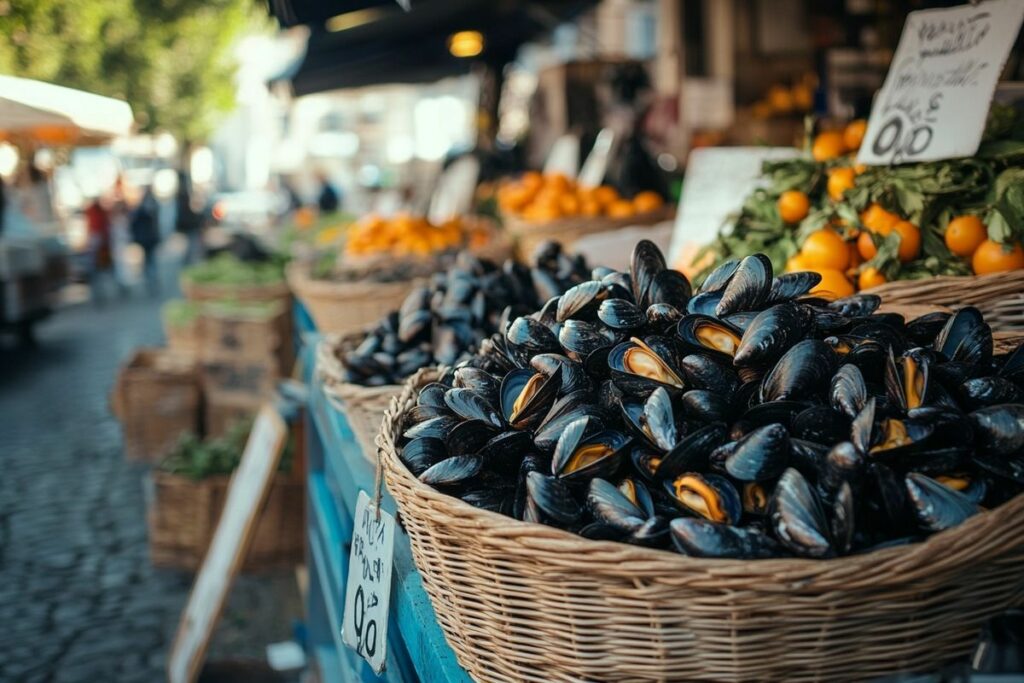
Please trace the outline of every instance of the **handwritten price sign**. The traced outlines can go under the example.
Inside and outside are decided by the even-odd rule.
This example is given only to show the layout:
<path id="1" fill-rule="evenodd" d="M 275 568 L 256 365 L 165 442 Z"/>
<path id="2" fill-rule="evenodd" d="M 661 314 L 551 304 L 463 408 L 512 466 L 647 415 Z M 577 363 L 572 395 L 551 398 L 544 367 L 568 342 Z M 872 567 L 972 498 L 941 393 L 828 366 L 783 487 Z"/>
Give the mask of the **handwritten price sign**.
<path id="1" fill-rule="evenodd" d="M 394 517 L 383 511 L 379 512 L 365 492 L 360 490 L 354 517 L 354 527 L 345 600 L 342 634 L 343 641 L 365 659 L 378 674 L 383 671 L 386 658 L 387 629 L 391 584 L 394 525 Z"/>
<path id="2" fill-rule="evenodd" d="M 979 146 L 996 83 L 1024 19 L 1024 3 L 1020 0 L 990 0 L 974 5 L 914 12 L 909 14 L 885 82 L 876 99 L 857 161 L 864 164 L 878 165 L 940 160 L 974 155 Z"/>

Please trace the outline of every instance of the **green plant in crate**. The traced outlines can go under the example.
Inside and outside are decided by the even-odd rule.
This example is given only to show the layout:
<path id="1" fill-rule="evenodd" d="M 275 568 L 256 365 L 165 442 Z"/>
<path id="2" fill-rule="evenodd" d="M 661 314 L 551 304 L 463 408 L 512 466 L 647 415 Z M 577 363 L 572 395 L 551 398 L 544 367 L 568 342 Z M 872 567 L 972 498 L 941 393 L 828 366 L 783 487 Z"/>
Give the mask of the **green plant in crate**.
<path id="1" fill-rule="evenodd" d="M 262 262 L 243 261 L 232 254 L 223 253 L 183 271 L 183 278 L 198 284 L 237 286 L 248 286 L 274 284 L 283 281 L 283 259 L 278 257 Z"/>
<path id="2" fill-rule="evenodd" d="M 193 302 L 180 299 L 175 299 L 164 304 L 162 311 L 162 317 L 166 325 L 171 328 L 184 328 L 193 325 L 198 319 L 201 313 L 201 306 Z"/>
<path id="3" fill-rule="evenodd" d="M 183 435 L 171 453 L 158 466 L 162 471 L 186 477 L 198 481 L 208 477 L 227 475 L 231 474 L 239 463 L 253 425 L 253 419 L 238 420 L 231 425 L 224 435 L 216 438 L 200 439 L 197 435 L 190 433 Z M 290 434 L 279 462 L 278 470 L 284 472 L 290 471 L 295 448 L 294 439 Z"/>

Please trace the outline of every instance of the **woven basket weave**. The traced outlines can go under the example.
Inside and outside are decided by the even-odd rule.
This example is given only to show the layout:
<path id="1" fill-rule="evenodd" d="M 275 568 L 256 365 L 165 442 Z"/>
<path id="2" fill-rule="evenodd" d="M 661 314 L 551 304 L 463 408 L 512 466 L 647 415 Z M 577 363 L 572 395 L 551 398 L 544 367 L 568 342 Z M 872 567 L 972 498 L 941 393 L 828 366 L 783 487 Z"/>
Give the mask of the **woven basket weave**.
<path id="1" fill-rule="evenodd" d="M 1024 269 L 980 276 L 945 276 L 916 280 L 897 280 L 864 291 L 879 295 L 887 305 L 931 304 L 956 308 L 969 305 L 977 306 L 993 330 L 1007 332 L 1024 330 Z"/>
<path id="2" fill-rule="evenodd" d="M 667 205 L 657 210 L 626 218 L 590 217 L 580 217 L 564 218 L 542 223 L 529 222 L 514 216 L 503 217 L 505 228 L 516 240 L 516 251 L 522 261 L 529 262 L 537 246 L 543 242 L 551 240 L 561 243 L 567 249 L 578 240 L 588 235 L 631 226 L 653 225 L 669 218 L 673 212 L 673 208 Z"/>
<path id="3" fill-rule="evenodd" d="M 748 561 L 694 559 L 673 553 L 608 542 L 589 541 L 559 529 L 521 522 L 473 507 L 419 482 L 399 460 L 395 445 L 405 413 L 414 405 L 418 389 L 438 376 L 437 370 L 425 370 L 412 377 L 386 413 L 377 442 L 385 479 L 411 541 L 414 558 L 440 623 L 461 664 L 478 681 L 806 681 L 858 680 L 903 671 L 931 669 L 970 652 L 984 619 L 1024 602 L 1024 495 L 918 544 L 826 561 L 791 559 Z"/>
<path id="4" fill-rule="evenodd" d="M 343 362 L 337 353 L 338 349 L 348 350 L 353 348 L 363 339 L 363 332 L 344 335 L 328 335 L 321 339 L 316 350 L 316 375 L 323 384 L 325 394 L 334 408 L 345 414 L 364 456 L 372 463 L 376 463 L 375 437 L 380 429 L 382 418 L 391 401 L 403 388 L 399 385 L 387 385 L 376 387 L 368 387 L 344 381 L 345 371 Z"/>

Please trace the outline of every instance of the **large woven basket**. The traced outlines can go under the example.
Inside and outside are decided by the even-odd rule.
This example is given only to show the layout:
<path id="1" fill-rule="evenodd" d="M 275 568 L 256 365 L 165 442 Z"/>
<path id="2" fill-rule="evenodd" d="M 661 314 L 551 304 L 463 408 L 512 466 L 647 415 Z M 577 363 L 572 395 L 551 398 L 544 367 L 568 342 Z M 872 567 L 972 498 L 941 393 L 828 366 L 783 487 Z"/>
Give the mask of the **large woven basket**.
<path id="1" fill-rule="evenodd" d="M 1007 332 L 1024 330 L 1024 269 L 980 276 L 945 276 L 914 280 L 896 280 L 865 291 L 881 296 L 884 302 L 890 305 L 932 304 L 949 307 L 977 306 L 994 330 Z"/>
<path id="2" fill-rule="evenodd" d="M 629 226 L 653 225 L 665 220 L 672 215 L 673 209 L 667 205 L 660 209 L 626 218 L 592 217 L 578 217 L 564 218 L 541 223 L 530 222 L 513 216 L 507 216 L 503 218 L 505 229 L 516 239 L 516 251 L 522 261 L 528 262 L 538 245 L 548 240 L 559 242 L 566 248 L 587 235 L 614 230 Z"/>
<path id="3" fill-rule="evenodd" d="M 386 413 L 377 442 L 384 476 L 410 538 L 414 557 L 440 623 L 461 664 L 477 681 L 830 681 L 858 680 L 903 671 L 931 669 L 970 652 L 984 619 L 1024 602 L 1024 495 L 919 544 L 826 561 L 791 559 L 751 561 L 707 560 L 616 543 L 592 541 L 546 526 L 525 523 L 468 505 L 419 482 L 400 461 L 395 448 L 405 413 L 414 405 L 418 389 L 438 374 L 428 369 L 412 377 Z"/>
<path id="4" fill-rule="evenodd" d="M 344 413 L 364 456 L 372 463 L 376 463 L 375 437 L 380 430 L 381 420 L 393 397 L 402 391 L 401 385 L 387 385 L 376 387 L 368 387 L 344 381 L 344 364 L 337 351 L 352 349 L 363 339 L 363 332 L 344 335 L 328 335 L 321 339 L 316 350 L 316 365 L 315 374 L 323 384 L 325 394 L 334 408 Z"/>

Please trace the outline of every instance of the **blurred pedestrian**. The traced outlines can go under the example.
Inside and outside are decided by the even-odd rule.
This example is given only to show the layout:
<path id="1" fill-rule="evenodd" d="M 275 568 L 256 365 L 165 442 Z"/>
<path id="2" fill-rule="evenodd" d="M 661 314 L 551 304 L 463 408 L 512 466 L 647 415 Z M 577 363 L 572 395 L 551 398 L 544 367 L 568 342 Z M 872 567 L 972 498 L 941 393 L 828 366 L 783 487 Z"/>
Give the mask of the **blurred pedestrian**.
<path id="1" fill-rule="evenodd" d="M 159 207 L 153 191 L 152 186 L 147 186 L 142 199 L 132 212 L 130 226 L 132 240 L 140 246 L 144 253 L 144 274 L 148 289 L 151 296 L 158 296 L 160 288 L 159 283 L 159 273 L 157 261 L 158 249 L 161 239 L 158 220 Z"/>
<path id="2" fill-rule="evenodd" d="M 132 242 L 130 227 L 130 208 L 128 204 L 123 176 L 119 173 L 115 180 L 106 204 L 110 221 L 111 241 L 111 254 L 113 262 L 113 270 L 121 296 L 128 296 L 128 287 L 132 279 L 126 254 L 127 248 Z"/>
<path id="3" fill-rule="evenodd" d="M 22 211 L 40 230 L 44 234 L 52 232 L 56 229 L 56 216 L 49 179 L 46 173 L 37 163 L 33 162 L 27 167 L 27 182 L 22 197 Z"/>
<path id="4" fill-rule="evenodd" d="M 190 179 L 184 171 L 178 171 L 178 186 L 176 196 L 176 215 L 175 224 L 176 230 L 187 238 L 187 247 L 184 260 L 185 264 L 196 263 L 201 260 L 203 255 L 202 238 L 202 217 L 194 210 Z"/>
<path id="5" fill-rule="evenodd" d="M 319 172 L 318 177 L 321 186 L 320 193 L 318 197 L 318 204 L 321 214 L 327 214 L 336 212 L 340 209 L 341 203 L 341 198 L 337 190 L 324 172 Z"/>
<path id="6" fill-rule="evenodd" d="M 101 281 L 112 277 L 113 264 L 111 246 L 110 218 L 106 209 L 101 203 L 98 197 L 93 197 L 84 211 L 87 226 L 89 267 L 89 272 L 88 276 L 92 299 L 96 305 L 100 305 L 104 299 L 101 289 Z"/>

